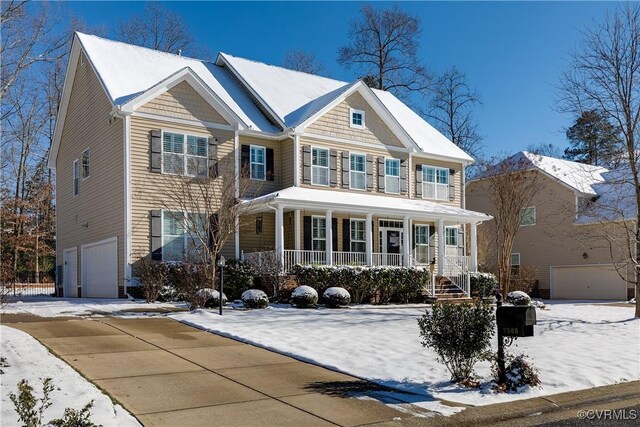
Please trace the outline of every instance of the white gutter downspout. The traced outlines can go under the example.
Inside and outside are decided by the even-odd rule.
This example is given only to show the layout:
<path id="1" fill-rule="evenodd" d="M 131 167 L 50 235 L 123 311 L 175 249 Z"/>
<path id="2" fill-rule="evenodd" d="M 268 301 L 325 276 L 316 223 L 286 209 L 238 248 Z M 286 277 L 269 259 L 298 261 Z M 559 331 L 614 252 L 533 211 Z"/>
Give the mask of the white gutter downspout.
<path id="1" fill-rule="evenodd" d="M 295 133 L 294 138 L 294 187 L 298 187 L 300 182 L 299 176 L 300 172 L 299 168 L 300 158 L 300 146 L 299 135 Z"/>
<path id="2" fill-rule="evenodd" d="M 132 228 L 131 211 L 131 164 L 130 160 L 131 156 L 131 144 L 130 137 L 131 119 L 129 115 L 123 116 L 124 140 L 124 170 L 125 174 L 124 181 L 124 207 L 125 213 L 124 236 L 124 248 L 125 252 L 124 263 L 124 293 L 127 294 L 127 289 L 131 282 L 131 257 L 132 237 L 131 232 Z"/>
<path id="3" fill-rule="evenodd" d="M 240 158 L 239 131 L 237 128 L 234 133 L 234 158 L 235 180 L 235 196 L 237 200 L 240 195 L 240 175 L 241 171 Z M 236 214 L 234 221 L 234 228 L 235 258 L 240 260 L 240 240 L 239 219 Z"/>
<path id="4" fill-rule="evenodd" d="M 465 176 L 466 172 L 466 164 L 463 163 L 462 167 L 461 176 L 461 184 L 462 186 L 461 191 L 462 199 L 462 203 L 461 205 L 462 209 L 466 209 L 466 180 Z"/>

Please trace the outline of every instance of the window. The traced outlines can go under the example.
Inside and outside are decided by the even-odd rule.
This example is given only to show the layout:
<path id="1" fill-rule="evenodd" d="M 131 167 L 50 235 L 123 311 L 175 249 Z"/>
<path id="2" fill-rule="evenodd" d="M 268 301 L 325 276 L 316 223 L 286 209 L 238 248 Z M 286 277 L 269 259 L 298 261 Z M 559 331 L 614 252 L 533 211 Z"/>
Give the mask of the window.
<path id="1" fill-rule="evenodd" d="M 445 230 L 445 245 L 448 246 L 458 246 L 458 228 L 454 226 L 455 227 L 446 227 Z"/>
<path id="2" fill-rule="evenodd" d="M 75 159 L 73 163 L 73 197 L 78 196 L 79 192 L 79 168 L 78 159 Z"/>
<path id="3" fill-rule="evenodd" d="M 350 154 L 350 189 L 366 190 L 366 159 L 365 155 L 359 154 Z"/>
<path id="4" fill-rule="evenodd" d="M 208 171 L 207 165 L 208 139 L 203 137 L 168 132 L 163 132 L 163 154 L 162 161 L 163 173 L 192 176 L 208 176 Z"/>
<path id="5" fill-rule="evenodd" d="M 520 253 L 512 253 L 511 256 L 511 274 L 516 276 L 519 272 L 520 262 Z"/>
<path id="6" fill-rule="evenodd" d="M 364 129 L 365 125 L 365 112 L 361 110 L 354 109 L 350 109 L 350 125 L 353 129 L 354 128 Z"/>
<path id="7" fill-rule="evenodd" d="M 423 166 L 423 196 L 424 198 L 440 200 L 448 200 L 449 196 L 449 170 L 445 168 L 441 168 L 429 166 Z"/>
<path id="8" fill-rule="evenodd" d="M 252 145 L 250 148 L 250 161 L 251 179 L 264 181 L 266 176 L 266 151 L 265 147 Z"/>
<path id="9" fill-rule="evenodd" d="M 206 234 L 206 222 L 201 214 L 185 214 L 180 212 L 163 211 L 163 260 L 168 261 L 182 261 L 186 258 L 199 261 L 202 248 L 202 239 Z"/>
<path id="10" fill-rule="evenodd" d="M 417 225 L 417 223 L 414 227 L 415 255 L 414 256 L 416 261 L 423 264 L 430 262 L 429 255 L 429 225 Z"/>
<path id="11" fill-rule="evenodd" d="M 90 173 L 90 149 L 88 148 L 82 152 L 82 163 L 81 167 L 82 177 L 83 180 L 88 178 Z"/>
<path id="12" fill-rule="evenodd" d="M 312 148 L 312 185 L 320 185 L 329 186 L 329 150 L 322 148 Z"/>
<path id="13" fill-rule="evenodd" d="M 322 217 L 312 217 L 312 249 L 315 251 L 326 251 L 326 218 Z"/>
<path id="14" fill-rule="evenodd" d="M 366 251 L 365 220 L 352 219 L 350 223 L 351 227 L 350 234 L 350 252 L 359 252 L 363 253 Z"/>
<path id="15" fill-rule="evenodd" d="M 536 221 L 536 214 L 535 207 L 526 207 L 521 210 L 520 226 L 528 226 L 535 225 Z"/>
<path id="16" fill-rule="evenodd" d="M 400 159 L 385 159 L 385 192 L 387 193 L 400 194 Z"/>

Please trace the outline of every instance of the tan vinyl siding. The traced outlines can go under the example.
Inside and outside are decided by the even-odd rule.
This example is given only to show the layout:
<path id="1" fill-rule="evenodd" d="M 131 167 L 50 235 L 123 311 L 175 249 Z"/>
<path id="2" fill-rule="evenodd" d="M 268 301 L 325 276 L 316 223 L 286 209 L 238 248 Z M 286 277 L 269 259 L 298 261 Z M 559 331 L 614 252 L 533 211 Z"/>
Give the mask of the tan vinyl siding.
<path id="1" fill-rule="evenodd" d="M 378 157 L 383 157 L 401 159 L 406 159 L 408 162 L 409 154 L 399 151 L 390 151 L 383 147 L 376 149 L 354 145 L 349 146 L 346 144 L 317 139 L 305 136 L 300 138 L 300 147 L 299 156 L 300 170 L 299 174 L 302 187 L 335 191 L 350 191 L 355 192 L 389 196 L 394 197 L 409 198 L 408 194 L 404 195 L 379 192 L 377 184 L 378 162 Z M 337 150 L 337 187 L 303 184 L 303 145 L 309 145 L 313 147 L 318 147 Z M 373 156 L 373 191 L 357 190 L 342 187 L 342 151 L 347 151 L 360 154 L 369 154 Z"/>
<path id="2" fill-rule="evenodd" d="M 240 150 L 243 145 L 254 145 L 274 149 L 274 179 L 271 181 L 267 180 L 263 181 L 252 181 L 252 185 L 250 191 L 251 195 L 259 196 L 273 192 L 283 188 L 281 182 L 283 172 L 281 154 L 281 148 L 280 141 L 277 141 L 241 135 L 239 140 L 240 144 Z"/>
<path id="3" fill-rule="evenodd" d="M 228 124 L 220 114 L 204 99 L 193 89 L 189 83 L 183 81 L 177 85 L 140 107 L 138 111 L 148 112 L 176 118 Z"/>
<path id="4" fill-rule="evenodd" d="M 245 253 L 249 253 L 259 251 L 274 250 L 275 246 L 275 214 L 270 212 L 265 212 L 261 214 L 247 216 L 242 218 L 240 230 L 240 249 Z M 263 220 L 263 226 L 261 235 L 256 233 L 256 227 L 255 223 L 258 216 L 262 216 Z"/>
<path id="5" fill-rule="evenodd" d="M 611 258 L 607 241 L 602 236 L 603 225 L 590 225 L 578 226 L 574 224 L 575 216 L 575 196 L 573 190 L 545 176 L 541 187 L 530 206 L 536 206 L 536 225 L 520 227 L 515 239 L 513 253 L 520 253 L 520 265 L 536 267 L 536 278 L 539 282 L 539 289 L 548 290 L 550 286 L 550 266 L 583 266 L 597 264 L 611 264 Z M 470 182 L 467 188 L 467 208 L 494 215 L 495 210 L 488 196 L 489 180 Z M 482 224 L 479 228 L 479 260 L 495 266 L 495 248 L 494 239 L 495 219 Z M 482 242 L 481 236 L 489 241 L 488 245 Z"/>
<path id="6" fill-rule="evenodd" d="M 150 131 L 154 129 L 170 130 L 187 134 L 203 135 L 212 138 L 218 138 L 218 159 L 221 177 L 217 181 L 223 185 L 221 180 L 234 178 L 233 168 L 234 162 L 233 148 L 234 144 L 234 132 L 208 128 L 200 126 L 179 124 L 171 122 L 166 122 L 134 116 L 131 120 L 131 146 L 132 236 L 132 256 L 134 261 L 141 256 L 149 255 L 150 248 L 150 210 L 162 210 L 165 205 L 170 205 L 170 200 L 166 195 L 173 187 L 178 177 L 150 172 Z M 235 258 L 234 240 L 232 236 L 227 242 L 223 251 L 224 257 Z"/>
<path id="7" fill-rule="evenodd" d="M 403 147 L 403 145 L 400 141 L 363 97 L 360 93 L 356 92 L 348 97 L 342 102 L 313 122 L 306 130 L 306 132 L 335 137 L 344 138 L 356 141 L 369 143 Z M 350 126 L 350 108 L 361 110 L 365 112 L 365 129 L 354 128 Z"/>
<path id="8" fill-rule="evenodd" d="M 286 139 L 280 142 L 280 157 L 281 159 L 280 166 L 281 187 L 286 188 L 294 186 L 294 171 L 295 167 L 294 162 L 294 143 L 293 139 Z"/>
<path id="9" fill-rule="evenodd" d="M 61 265 L 63 261 L 63 250 L 78 246 L 78 285 L 81 286 L 81 269 L 82 263 L 80 245 L 96 242 L 116 236 L 118 251 L 118 286 L 124 286 L 124 226 L 125 222 L 124 199 L 124 136 L 122 119 L 110 120 L 111 105 L 89 63 L 85 60 L 83 65 L 78 64 L 72 89 L 56 162 L 57 254 L 57 264 Z M 90 148 L 90 177 L 84 180 L 80 179 L 78 197 L 73 197 L 73 163 L 77 158 L 80 162 L 82 152 L 85 148 Z"/>
<path id="10" fill-rule="evenodd" d="M 417 194 L 416 169 L 416 165 L 424 165 L 451 169 L 455 170 L 454 178 L 455 196 L 453 201 L 445 200 L 423 199 L 429 201 L 462 208 L 463 207 L 462 198 L 462 184 L 463 182 L 462 177 L 463 171 L 462 164 L 442 161 L 423 157 L 413 156 L 412 161 L 411 170 L 409 173 L 412 185 L 411 196 L 413 198 L 421 198 Z M 467 208 L 472 210 L 474 209 L 467 206 Z"/>

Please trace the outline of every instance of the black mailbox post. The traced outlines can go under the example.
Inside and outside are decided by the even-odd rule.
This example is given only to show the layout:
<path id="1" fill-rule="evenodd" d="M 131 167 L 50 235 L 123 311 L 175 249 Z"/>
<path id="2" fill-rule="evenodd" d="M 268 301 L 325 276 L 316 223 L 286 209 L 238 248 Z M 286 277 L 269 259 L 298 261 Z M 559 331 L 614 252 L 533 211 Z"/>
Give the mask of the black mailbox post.
<path id="1" fill-rule="evenodd" d="M 533 328 L 536 323 L 536 309 L 532 306 L 497 306 L 496 317 L 499 335 L 510 337 L 530 337 L 534 335 L 534 331 Z"/>

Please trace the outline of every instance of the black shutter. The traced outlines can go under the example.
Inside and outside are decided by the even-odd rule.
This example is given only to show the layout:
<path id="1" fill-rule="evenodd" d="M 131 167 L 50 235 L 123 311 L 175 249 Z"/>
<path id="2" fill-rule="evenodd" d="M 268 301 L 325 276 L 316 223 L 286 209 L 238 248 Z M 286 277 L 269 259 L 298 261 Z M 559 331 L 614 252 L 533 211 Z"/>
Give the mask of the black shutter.
<path id="1" fill-rule="evenodd" d="M 242 145 L 241 148 L 241 176 L 244 177 L 249 177 L 250 175 L 250 146 L 248 145 Z"/>
<path id="2" fill-rule="evenodd" d="M 346 218 L 343 219 L 342 238 L 343 242 L 343 246 L 342 250 L 345 252 L 351 252 L 350 247 L 350 223 L 351 223 L 350 219 Z"/>
<path id="3" fill-rule="evenodd" d="M 422 165 L 416 165 L 415 171 L 416 193 L 416 197 L 422 198 L 422 186 L 423 178 Z"/>
<path id="4" fill-rule="evenodd" d="M 150 131 L 150 171 L 153 173 L 161 173 L 162 169 L 162 145 L 161 134 L 162 134 L 160 129 L 155 129 Z"/>
<path id="5" fill-rule="evenodd" d="M 350 155 L 348 151 L 343 151 L 342 154 L 342 187 L 345 188 L 349 188 L 350 184 Z"/>
<path id="6" fill-rule="evenodd" d="M 407 194 L 407 160 L 405 159 L 401 159 L 400 162 L 400 192 L 403 196 Z"/>
<path id="7" fill-rule="evenodd" d="M 457 172 L 453 169 L 449 169 L 449 200 L 451 201 L 455 200 L 455 172 Z"/>
<path id="8" fill-rule="evenodd" d="M 412 250 L 415 250 L 416 244 L 416 231 L 417 225 L 414 224 L 413 226 L 412 235 L 411 234 L 412 240 L 412 247 L 411 245 Z"/>
<path id="9" fill-rule="evenodd" d="M 332 218 L 332 225 L 331 223 L 332 231 L 332 250 L 337 252 L 338 248 L 338 223 L 337 218 Z"/>
<path id="10" fill-rule="evenodd" d="M 266 148 L 266 179 L 269 181 L 274 181 L 275 172 L 274 167 L 274 150 L 271 148 Z"/>
<path id="11" fill-rule="evenodd" d="M 150 210 L 151 230 L 151 260 L 162 261 L 162 210 Z"/>
<path id="12" fill-rule="evenodd" d="M 329 149 L 329 158 L 330 180 L 330 186 L 334 188 L 337 184 L 337 150 L 333 149 Z"/>
<path id="13" fill-rule="evenodd" d="M 212 178 L 217 178 L 219 175 L 217 156 L 217 152 L 218 138 L 208 138 L 208 155 L 209 177 Z"/>
<path id="14" fill-rule="evenodd" d="M 303 246 L 304 250 L 312 250 L 312 231 L 311 216 L 303 216 Z"/>
<path id="15" fill-rule="evenodd" d="M 307 145 L 303 145 L 303 184 L 311 184 L 311 161 L 312 163 L 311 154 L 311 146 Z"/>
<path id="16" fill-rule="evenodd" d="M 385 192 L 385 158 L 383 157 L 378 157 L 378 169 L 377 173 L 378 179 L 378 191 L 381 192 Z"/>
<path id="17" fill-rule="evenodd" d="M 366 185 L 367 191 L 372 191 L 373 189 L 373 156 L 368 154 L 366 156 Z"/>

